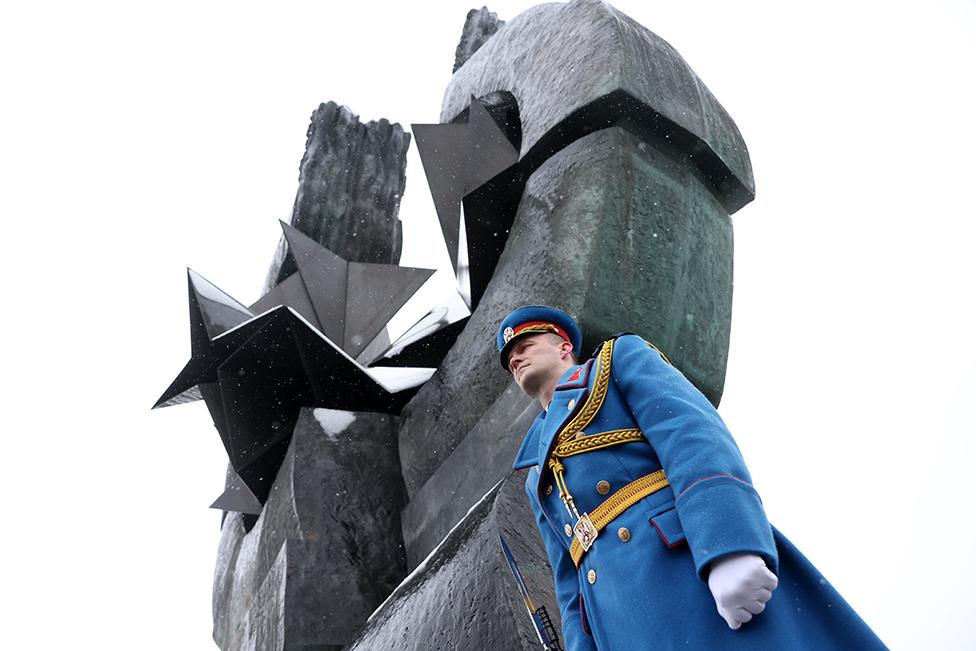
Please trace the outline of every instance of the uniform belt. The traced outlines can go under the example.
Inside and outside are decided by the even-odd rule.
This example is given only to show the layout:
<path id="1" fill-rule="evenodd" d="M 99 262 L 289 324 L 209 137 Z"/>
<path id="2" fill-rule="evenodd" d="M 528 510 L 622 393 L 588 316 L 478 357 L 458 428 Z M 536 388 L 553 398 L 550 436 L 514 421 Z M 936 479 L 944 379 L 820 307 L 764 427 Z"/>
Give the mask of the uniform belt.
<path id="1" fill-rule="evenodd" d="M 591 512 L 588 516 L 597 532 L 601 531 L 612 521 L 630 507 L 646 497 L 668 486 L 668 481 L 663 470 L 658 470 L 626 485 L 614 493 Z M 578 568 L 586 552 L 575 537 L 570 548 L 570 554 L 575 565 Z"/>

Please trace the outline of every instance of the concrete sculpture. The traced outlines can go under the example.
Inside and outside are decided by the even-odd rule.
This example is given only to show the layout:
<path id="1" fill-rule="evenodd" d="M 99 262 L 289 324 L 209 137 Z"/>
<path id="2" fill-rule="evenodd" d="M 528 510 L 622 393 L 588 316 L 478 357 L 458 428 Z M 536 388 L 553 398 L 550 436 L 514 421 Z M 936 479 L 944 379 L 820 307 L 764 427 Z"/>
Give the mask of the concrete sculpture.
<path id="1" fill-rule="evenodd" d="M 518 442 L 538 411 L 498 368 L 492 337 L 499 320 L 514 307 L 529 303 L 557 305 L 578 316 L 586 347 L 621 329 L 653 334 L 655 342 L 714 405 L 721 399 L 727 358 L 732 290 L 732 214 L 754 198 L 754 184 L 746 145 L 730 117 L 671 45 L 600 0 L 575 0 L 538 6 L 504 23 L 485 10 L 470 12 L 437 126 L 414 126 L 421 152 L 430 144 L 471 141 L 471 133 L 483 134 L 498 154 L 444 177 L 465 156 L 424 154 L 424 162 L 452 260 L 473 313 L 456 321 L 433 309 L 398 345 L 382 342 L 387 311 L 369 318 L 327 299 L 329 282 L 309 281 L 308 266 L 339 267 L 289 228 L 272 267 L 265 297 L 247 308 L 191 276 L 192 359 L 159 404 L 207 397 L 218 430 L 231 433 L 228 509 L 249 506 L 230 499 L 239 480 L 265 505 L 259 514 L 225 517 L 214 592 L 215 638 L 221 648 L 422 649 L 488 648 L 531 649 L 537 643 L 516 596 L 496 539 L 503 532 L 532 595 L 556 617 L 548 567 L 522 494 L 522 479 L 509 471 Z M 329 130 L 348 130 L 351 113 L 328 107 L 312 120 L 296 210 L 311 220 L 297 230 L 352 262 L 373 262 L 339 250 L 349 224 L 309 206 L 343 203 L 327 196 L 351 185 L 336 169 L 343 156 Z M 378 178 L 353 178 L 351 186 L 363 190 L 401 176 L 405 137 L 386 121 L 373 124 L 391 163 Z M 438 369 L 404 392 L 386 391 L 375 380 L 381 370 L 413 365 Z M 392 193 L 382 215 L 378 250 L 399 252 Z M 336 426 L 348 416 L 315 419 L 322 406 L 353 417 L 355 430 Z M 283 384 L 258 377 L 269 365 L 275 376 L 300 378 Z M 255 464 L 247 455 L 263 445 L 268 465 Z M 257 418 L 254 402 L 282 405 Z M 337 384 L 356 386 L 356 391 L 333 391 Z M 359 469 L 364 459 L 376 459 L 378 465 Z"/>

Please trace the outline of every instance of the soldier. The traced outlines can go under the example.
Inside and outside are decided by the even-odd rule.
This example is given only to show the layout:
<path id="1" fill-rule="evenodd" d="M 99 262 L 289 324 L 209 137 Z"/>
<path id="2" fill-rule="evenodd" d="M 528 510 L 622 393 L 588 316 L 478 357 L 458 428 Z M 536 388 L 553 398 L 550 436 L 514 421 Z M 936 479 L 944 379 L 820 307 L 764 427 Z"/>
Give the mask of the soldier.
<path id="1" fill-rule="evenodd" d="M 501 323 L 496 337 L 502 366 L 528 396 L 538 400 L 543 409 L 526 434 L 513 467 L 529 470 L 525 487 L 551 564 L 568 651 L 644 649 L 884 649 L 883 643 L 796 548 L 769 524 L 740 452 L 716 410 L 653 345 L 630 333 L 607 339 L 587 362 L 578 364 L 582 335 L 573 317 L 557 309 L 531 305 L 511 312 Z"/>

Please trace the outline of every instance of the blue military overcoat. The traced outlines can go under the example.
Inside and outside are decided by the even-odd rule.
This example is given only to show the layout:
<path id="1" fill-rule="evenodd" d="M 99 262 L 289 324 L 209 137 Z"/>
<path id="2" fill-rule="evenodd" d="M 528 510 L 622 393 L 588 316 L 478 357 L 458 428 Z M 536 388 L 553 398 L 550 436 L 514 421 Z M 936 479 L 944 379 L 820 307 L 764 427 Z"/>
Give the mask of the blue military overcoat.
<path id="1" fill-rule="evenodd" d="M 513 467 L 529 469 L 526 488 L 553 570 L 567 651 L 615 651 L 657 649 L 884 649 L 884 645 L 811 564 L 768 522 L 739 450 L 716 410 L 661 354 L 636 335 L 623 335 L 604 344 L 603 353 L 581 365 L 572 367 L 562 376 L 547 410 L 537 417 L 524 439 Z M 596 448 L 559 459 L 564 466 L 563 478 L 579 513 L 590 513 L 622 487 L 662 468 L 670 485 L 648 495 L 616 517 L 599 534 L 576 568 L 570 554 L 575 517 L 566 509 L 547 463 L 561 432 L 572 423 L 588 422 L 572 439 L 579 440 L 639 428 L 644 439 Z M 761 555 L 780 582 L 764 612 L 733 632 L 720 617 L 705 581 L 711 562 L 738 551 Z"/>

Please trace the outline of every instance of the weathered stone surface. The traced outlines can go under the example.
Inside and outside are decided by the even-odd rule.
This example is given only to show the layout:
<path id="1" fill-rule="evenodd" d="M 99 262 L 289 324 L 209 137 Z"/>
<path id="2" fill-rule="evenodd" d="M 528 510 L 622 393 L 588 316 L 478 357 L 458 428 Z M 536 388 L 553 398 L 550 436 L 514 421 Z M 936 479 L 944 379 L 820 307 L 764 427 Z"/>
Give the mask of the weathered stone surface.
<path id="1" fill-rule="evenodd" d="M 313 114 L 307 134 L 306 149 L 300 165 L 299 186 L 289 224 L 348 261 L 393 264 L 400 262 L 402 234 L 398 211 L 405 184 L 406 155 L 411 137 L 399 124 L 383 119 L 363 124 L 347 107 L 328 102 L 320 105 Z M 287 246 L 283 237 L 279 242 L 262 294 L 296 270 L 286 258 Z"/>
<path id="2" fill-rule="evenodd" d="M 577 316 L 583 332 L 585 354 L 605 337 L 619 331 L 634 331 L 653 341 L 712 402 L 718 404 L 724 382 L 731 314 L 732 230 L 728 214 L 702 182 L 695 169 L 663 140 L 652 145 L 620 127 L 591 133 L 549 158 L 528 180 L 509 239 L 483 299 L 439 370 L 404 409 L 399 437 L 406 487 L 412 499 L 467 433 L 473 430 L 511 380 L 498 366 L 495 338 L 497 323 L 511 310 L 523 304 L 551 304 Z"/>
<path id="3" fill-rule="evenodd" d="M 754 183 L 747 148 L 733 121 L 687 64 L 667 42 L 601 0 L 573 0 L 569 2 L 537 5 L 512 19 L 455 72 L 446 91 L 441 110 L 441 122 L 449 122 L 466 108 L 472 95 L 478 97 L 500 90 L 511 92 L 518 102 L 523 132 L 521 152 L 524 162 L 547 157 L 552 149 L 564 146 L 566 138 L 576 138 L 591 130 L 622 123 L 637 130 L 646 129 L 672 140 L 694 161 L 728 211 L 732 213 L 754 197 Z"/>
<path id="4" fill-rule="evenodd" d="M 455 523 L 460 521 L 471 506 L 493 486 L 511 473 L 511 464 L 523 436 L 540 410 L 538 403 L 526 397 L 514 383 L 510 382 L 498 398 L 487 410 L 474 427 L 460 442 L 449 458 L 418 491 L 404 510 L 402 516 L 404 539 L 407 552 L 408 569 L 412 569 L 436 547 Z"/>
<path id="5" fill-rule="evenodd" d="M 497 14 L 489 11 L 486 6 L 479 9 L 472 9 L 468 12 L 459 43 L 456 49 L 453 72 L 457 71 L 482 45 L 504 25 L 505 21 L 498 19 Z"/>
<path id="6" fill-rule="evenodd" d="M 246 534 L 240 517 L 230 513 L 224 520 L 214 584 L 214 639 L 222 649 L 338 649 L 350 640 L 373 610 L 405 574 L 405 558 L 400 536 L 400 512 L 405 502 L 395 443 L 396 419 L 385 415 L 324 410 L 302 410 L 288 451 L 264 509 L 252 530 Z"/>
<path id="7" fill-rule="evenodd" d="M 537 605 L 545 605 L 558 631 L 561 627 L 549 567 L 522 488 L 525 473 L 518 473 L 505 481 L 473 509 L 451 533 L 420 570 L 406 579 L 372 618 L 356 640 L 345 651 L 374 651 L 390 649 L 405 651 L 453 651 L 457 649 L 495 649 L 509 651 L 535 651 L 539 646 L 513 579 L 500 551 L 498 533 L 504 534 L 517 561 L 531 595 Z"/>

